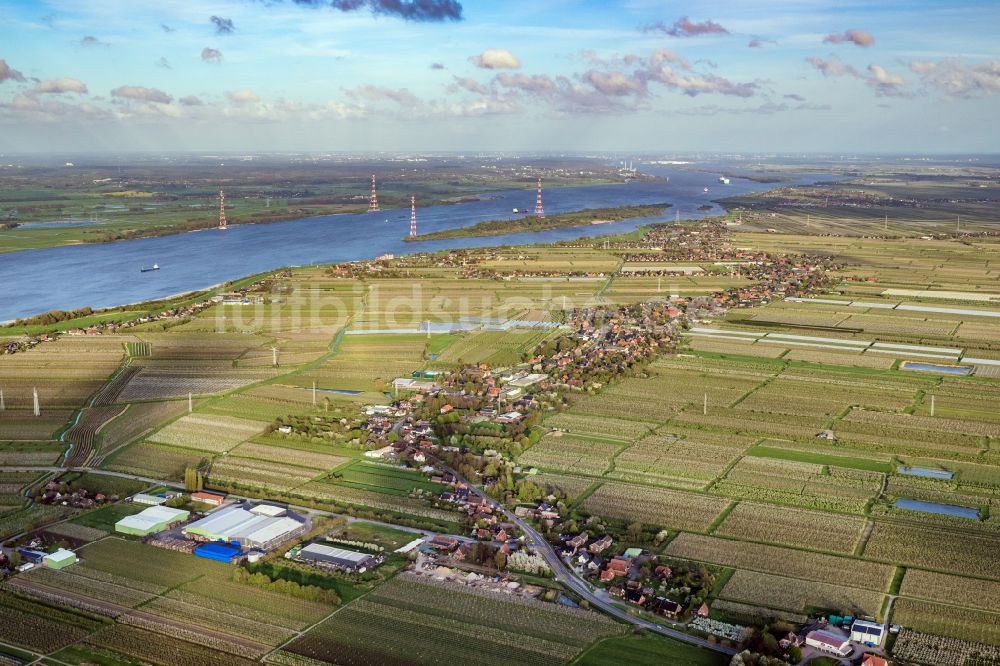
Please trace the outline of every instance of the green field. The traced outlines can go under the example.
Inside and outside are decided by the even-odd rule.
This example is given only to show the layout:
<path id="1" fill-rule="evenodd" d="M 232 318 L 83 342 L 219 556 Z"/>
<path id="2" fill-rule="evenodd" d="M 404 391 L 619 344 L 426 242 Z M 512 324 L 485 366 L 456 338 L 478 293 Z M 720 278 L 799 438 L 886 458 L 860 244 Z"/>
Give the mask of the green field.
<path id="1" fill-rule="evenodd" d="M 127 504 L 116 504 L 100 508 L 95 511 L 84 514 L 72 520 L 73 523 L 106 531 L 111 533 L 115 531 L 114 525 L 123 518 L 140 512 L 147 507 L 141 505 L 129 503 Z"/>
<path id="2" fill-rule="evenodd" d="M 626 663 L 637 666 L 657 666 L 668 663 L 679 666 L 722 666 L 729 661 L 722 655 L 685 643 L 653 635 L 633 636 L 610 638 L 599 642 L 572 663 L 576 666 L 610 666 Z"/>

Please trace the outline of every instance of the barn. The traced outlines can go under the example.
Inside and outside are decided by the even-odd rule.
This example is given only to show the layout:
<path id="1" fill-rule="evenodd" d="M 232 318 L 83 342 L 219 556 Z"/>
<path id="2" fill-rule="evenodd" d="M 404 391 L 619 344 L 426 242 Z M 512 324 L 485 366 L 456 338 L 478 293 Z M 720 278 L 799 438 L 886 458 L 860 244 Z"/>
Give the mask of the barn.
<path id="1" fill-rule="evenodd" d="M 374 565 L 376 561 L 372 555 L 316 543 L 312 543 L 302 548 L 298 554 L 299 559 L 313 564 L 329 566 L 351 571 L 364 571 Z"/>
<path id="2" fill-rule="evenodd" d="M 166 530 L 172 525 L 187 520 L 190 514 L 188 511 L 164 506 L 151 506 L 141 512 L 121 519 L 115 525 L 115 532 L 136 536 L 145 536 Z"/>
<path id="3" fill-rule="evenodd" d="M 843 636 L 829 631 L 817 630 L 809 632 L 806 636 L 805 643 L 809 646 L 821 651 L 843 657 L 850 655 L 853 649 L 849 641 Z"/>
<path id="4" fill-rule="evenodd" d="M 877 647 L 881 645 L 883 640 L 883 625 L 879 623 L 865 620 L 855 620 L 851 628 L 851 640 L 872 647 Z"/>

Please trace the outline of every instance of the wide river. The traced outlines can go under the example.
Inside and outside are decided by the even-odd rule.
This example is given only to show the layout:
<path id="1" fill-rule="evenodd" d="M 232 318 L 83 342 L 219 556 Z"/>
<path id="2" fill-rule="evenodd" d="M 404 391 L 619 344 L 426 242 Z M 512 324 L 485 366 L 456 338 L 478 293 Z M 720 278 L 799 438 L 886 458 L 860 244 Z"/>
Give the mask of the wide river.
<path id="1" fill-rule="evenodd" d="M 144 301 L 204 288 L 247 275 L 282 267 L 364 259 L 387 253 L 402 254 L 449 248 L 540 243 L 625 232 L 652 221 L 674 219 L 677 209 L 682 219 L 694 219 L 723 212 L 711 199 L 769 189 L 777 185 L 733 178 L 730 185 L 720 184 L 716 174 L 646 166 L 644 172 L 669 177 L 669 182 L 634 182 L 626 184 L 544 189 L 544 206 L 547 214 L 585 209 L 666 202 L 673 205 L 665 215 L 606 224 L 500 236 L 406 243 L 402 240 L 409 230 L 409 209 L 371 213 L 312 217 L 277 223 L 234 226 L 225 231 L 214 229 L 160 237 L 101 244 L 69 246 L 0 254 L 0 322 L 56 309 L 66 310 L 86 306 L 100 308 Z M 466 203 L 417 209 L 418 233 L 471 225 L 486 220 L 513 218 L 512 208 L 534 210 L 535 189 L 490 193 L 486 199 Z M 823 178 L 812 175 L 785 182 L 781 185 L 811 183 Z M 141 273 L 139 268 L 157 263 L 159 271 Z M 710 210 L 697 210 L 708 203 Z"/>

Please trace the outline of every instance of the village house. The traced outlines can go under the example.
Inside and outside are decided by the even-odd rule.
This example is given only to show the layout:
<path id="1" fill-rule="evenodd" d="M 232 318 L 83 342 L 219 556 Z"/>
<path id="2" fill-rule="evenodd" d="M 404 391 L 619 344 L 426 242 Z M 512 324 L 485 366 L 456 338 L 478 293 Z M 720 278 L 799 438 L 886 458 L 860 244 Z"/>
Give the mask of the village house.
<path id="1" fill-rule="evenodd" d="M 605 535 L 600 539 L 592 543 L 589 547 L 590 552 L 596 554 L 602 553 L 610 547 L 613 543 L 611 536 Z"/>
<path id="2" fill-rule="evenodd" d="M 653 603 L 651 609 L 654 613 L 670 618 L 677 618 L 683 611 L 683 606 L 669 599 L 662 597 L 657 597 Z"/>
<path id="3" fill-rule="evenodd" d="M 868 654 L 864 656 L 860 666 L 889 666 L 889 662 L 884 658 L 880 656 L 872 654 Z"/>

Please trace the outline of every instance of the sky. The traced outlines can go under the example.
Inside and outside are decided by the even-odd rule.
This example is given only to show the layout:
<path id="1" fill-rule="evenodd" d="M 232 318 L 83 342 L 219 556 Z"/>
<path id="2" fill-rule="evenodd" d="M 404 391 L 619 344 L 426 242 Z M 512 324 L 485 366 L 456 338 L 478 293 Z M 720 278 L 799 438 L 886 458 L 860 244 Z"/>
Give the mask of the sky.
<path id="1" fill-rule="evenodd" d="M 0 153 L 51 153 L 91 151 L 544 151 L 1000 153 L 997 101 L 1000 96 L 1000 2 L 896 1 L 734 0 L 708 3 L 643 0 L 169 0 L 52 0 L 41 2 L 0 0 Z"/>

